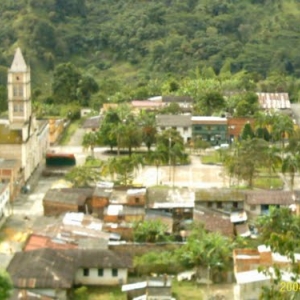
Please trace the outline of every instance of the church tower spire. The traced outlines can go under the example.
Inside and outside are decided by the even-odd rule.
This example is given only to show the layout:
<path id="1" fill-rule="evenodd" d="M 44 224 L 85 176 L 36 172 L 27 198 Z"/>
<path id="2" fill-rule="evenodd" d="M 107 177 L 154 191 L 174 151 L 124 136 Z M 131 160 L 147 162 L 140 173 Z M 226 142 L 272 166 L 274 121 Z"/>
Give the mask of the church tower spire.
<path id="1" fill-rule="evenodd" d="M 29 122 L 31 115 L 32 111 L 31 106 L 31 87 L 30 68 L 26 64 L 20 48 L 17 48 L 14 57 L 11 67 L 8 71 L 8 100 L 9 120 L 10 124 L 23 124 Z"/>

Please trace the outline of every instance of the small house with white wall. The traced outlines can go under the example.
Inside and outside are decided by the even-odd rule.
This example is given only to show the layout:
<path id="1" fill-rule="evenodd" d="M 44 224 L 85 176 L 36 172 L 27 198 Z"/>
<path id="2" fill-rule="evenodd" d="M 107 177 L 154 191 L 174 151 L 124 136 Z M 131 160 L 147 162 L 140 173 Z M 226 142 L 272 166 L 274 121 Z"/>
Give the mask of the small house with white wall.
<path id="1" fill-rule="evenodd" d="M 179 132 L 179 133 L 182 137 L 184 141 L 184 143 L 188 143 L 190 140 L 192 136 L 192 128 L 191 115 L 157 115 L 156 118 L 156 123 L 158 132 L 161 132 L 168 129 L 174 129 Z"/>
<path id="2" fill-rule="evenodd" d="M 15 253 L 7 268 L 7 272 L 9 273 L 12 280 L 14 289 L 30 291 L 42 296 L 55 297 L 55 299 L 66 300 L 71 289 L 76 285 L 92 285 L 96 286 L 109 285 L 119 285 L 127 282 L 128 269 L 132 267 L 132 258 L 124 254 L 115 252 L 110 250 L 86 249 L 69 249 L 65 250 L 59 249 L 49 249 L 45 248 L 36 250 Z"/>

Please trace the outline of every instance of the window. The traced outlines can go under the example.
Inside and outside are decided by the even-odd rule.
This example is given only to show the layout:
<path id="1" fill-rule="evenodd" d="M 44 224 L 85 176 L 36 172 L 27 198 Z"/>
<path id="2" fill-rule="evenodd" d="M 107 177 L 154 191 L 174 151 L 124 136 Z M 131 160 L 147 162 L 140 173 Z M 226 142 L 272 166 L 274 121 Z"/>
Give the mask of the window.
<path id="1" fill-rule="evenodd" d="M 23 96 L 23 85 L 21 84 L 17 84 L 13 86 L 13 96 L 15 97 L 19 96 Z"/>
<path id="2" fill-rule="evenodd" d="M 118 269 L 112 269 L 112 275 L 113 277 L 117 277 L 118 275 Z"/>
<path id="3" fill-rule="evenodd" d="M 135 199 L 135 203 L 139 203 L 139 199 L 140 200 L 137 196 Z"/>
<path id="4" fill-rule="evenodd" d="M 186 131 L 188 130 L 188 127 L 183 127 L 183 130 Z"/>
<path id="5" fill-rule="evenodd" d="M 256 209 L 256 205 L 250 205 L 250 209 L 251 211 L 255 211 Z"/>
<path id="6" fill-rule="evenodd" d="M 19 105 L 15 104 L 13 106 L 13 111 L 16 112 L 18 111 L 18 106 Z"/>
<path id="7" fill-rule="evenodd" d="M 210 208 L 212 207 L 212 202 L 207 202 L 207 207 Z"/>
<path id="8" fill-rule="evenodd" d="M 165 130 L 165 127 L 163 126 L 160 127 L 161 130 Z"/>
<path id="9" fill-rule="evenodd" d="M 85 276 L 85 277 L 89 276 L 89 269 L 85 268 L 83 270 L 83 276 Z"/>
<path id="10" fill-rule="evenodd" d="M 222 202 L 217 202 L 217 208 L 220 209 L 222 208 Z"/>
<path id="11" fill-rule="evenodd" d="M 18 90 L 19 88 L 18 94 L 19 96 L 23 96 L 23 86 L 21 85 L 19 85 Z"/>
<path id="12" fill-rule="evenodd" d="M 98 277 L 102 277 L 104 274 L 104 270 L 102 269 L 98 269 Z"/>

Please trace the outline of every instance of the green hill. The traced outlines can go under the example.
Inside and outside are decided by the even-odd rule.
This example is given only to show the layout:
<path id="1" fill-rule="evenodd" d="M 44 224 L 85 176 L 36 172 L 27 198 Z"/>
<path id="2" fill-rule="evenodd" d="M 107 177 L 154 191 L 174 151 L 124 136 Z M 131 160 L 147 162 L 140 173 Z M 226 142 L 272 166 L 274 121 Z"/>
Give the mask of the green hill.
<path id="1" fill-rule="evenodd" d="M 103 101 L 111 91 L 113 95 L 125 86 L 140 89 L 136 96 L 143 97 L 145 93 L 142 88 L 149 79 L 161 81 L 171 77 L 180 80 L 187 76 L 194 76 L 195 72 L 212 67 L 216 75 L 224 68 L 233 74 L 245 70 L 256 82 L 275 73 L 296 77 L 300 75 L 299 33 L 300 23 L 300 0 L 294 0 L 126 0 L 1 0 L 0 12 L 0 84 L 5 85 L 1 73 L 11 62 L 14 49 L 20 45 L 33 70 L 33 85 L 46 95 L 51 93 L 52 72 L 56 65 L 63 62 L 71 62 L 85 73 L 93 76 L 100 85 Z M 125 89 L 122 94 L 130 93 Z"/>

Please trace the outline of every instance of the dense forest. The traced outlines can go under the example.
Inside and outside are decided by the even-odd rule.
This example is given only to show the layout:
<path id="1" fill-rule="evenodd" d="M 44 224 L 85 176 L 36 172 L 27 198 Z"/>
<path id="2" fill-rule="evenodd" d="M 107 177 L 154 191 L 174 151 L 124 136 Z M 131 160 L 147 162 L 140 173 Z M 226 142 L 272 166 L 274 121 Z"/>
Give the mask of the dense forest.
<path id="1" fill-rule="evenodd" d="M 300 0 L 113 0 L 1 0 L 0 15 L 0 99 L 4 99 L 7 68 L 11 63 L 14 50 L 17 46 L 21 47 L 26 59 L 31 64 L 35 99 L 45 99 L 53 94 L 53 74 L 58 66 L 63 63 L 71 63 L 83 75 L 94 78 L 99 87 L 91 98 L 89 104 L 96 107 L 108 99 L 117 102 L 134 98 L 143 98 L 163 93 L 176 92 L 187 79 L 208 78 L 216 77 L 220 79 L 226 77 L 239 78 L 239 84 L 233 88 L 247 89 L 251 81 L 253 89 L 264 91 L 288 91 L 293 101 L 298 101 L 300 66 L 300 40 L 298 36 L 300 29 Z"/>

